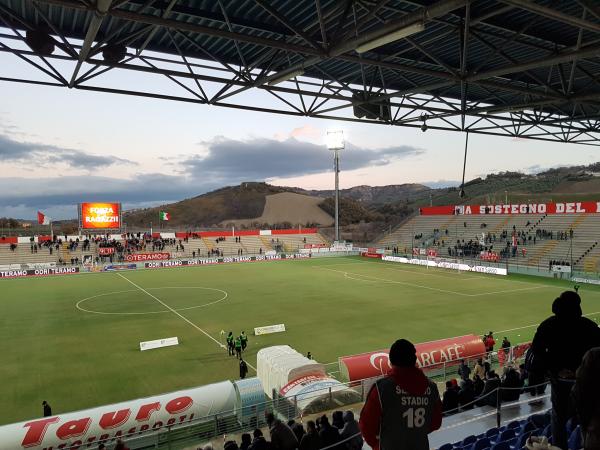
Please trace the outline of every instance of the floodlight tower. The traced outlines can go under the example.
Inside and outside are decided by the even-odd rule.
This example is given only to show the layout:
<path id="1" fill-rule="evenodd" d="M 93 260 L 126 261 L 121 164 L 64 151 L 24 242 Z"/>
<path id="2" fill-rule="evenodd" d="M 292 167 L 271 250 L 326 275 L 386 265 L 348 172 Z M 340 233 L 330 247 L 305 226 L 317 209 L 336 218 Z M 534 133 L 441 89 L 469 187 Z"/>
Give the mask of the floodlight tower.
<path id="1" fill-rule="evenodd" d="M 342 130 L 332 130 L 327 132 L 327 145 L 328 149 L 334 152 L 335 189 L 335 241 L 339 242 L 340 238 L 339 229 L 339 151 L 345 149 L 345 144 L 343 132 Z"/>

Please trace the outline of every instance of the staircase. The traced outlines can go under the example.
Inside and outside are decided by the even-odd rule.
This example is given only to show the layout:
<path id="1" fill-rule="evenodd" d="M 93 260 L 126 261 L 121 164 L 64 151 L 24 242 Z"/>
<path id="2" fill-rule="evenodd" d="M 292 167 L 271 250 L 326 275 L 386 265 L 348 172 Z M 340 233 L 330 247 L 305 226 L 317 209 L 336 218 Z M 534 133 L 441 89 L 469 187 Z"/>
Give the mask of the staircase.
<path id="1" fill-rule="evenodd" d="M 597 272 L 598 264 L 600 260 L 600 256 L 594 255 L 596 256 L 589 256 L 584 259 L 584 264 L 583 264 L 585 273 L 586 272 Z"/>
<path id="2" fill-rule="evenodd" d="M 264 247 L 265 251 L 272 251 L 273 249 L 273 248 L 269 240 L 262 236 L 259 236 L 259 238 L 262 243 Z"/>
<path id="3" fill-rule="evenodd" d="M 204 237 L 201 238 L 204 244 L 207 248 L 209 252 L 213 250 L 214 249 L 214 245 L 212 241 Z"/>
<path id="4" fill-rule="evenodd" d="M 490 232 L 492 233 L 496 233 L 500 232 L 507 226 L 510 221 L 512 217 L 512 216 L 509 215 L 500 223 L 493 228 Z"/>
<path id="5" fill-rule="evenodd" d="M 537 266 L 542 258 L 547 254 L 553 250 L 558 245 L 559 241 L 553 240 L 547 241 L 542 245 L 537 247 L 536 251 L 533 254 L 528 260 L 528 265 Z"/>
<path id="6" fill-rule="evenodd" d="M 60 248 L 60 258 L 66 263 L 70 263 L 71 258 L 71 254 L 68 247 L 69 244 L 67 242 L 63 242 Z"/>

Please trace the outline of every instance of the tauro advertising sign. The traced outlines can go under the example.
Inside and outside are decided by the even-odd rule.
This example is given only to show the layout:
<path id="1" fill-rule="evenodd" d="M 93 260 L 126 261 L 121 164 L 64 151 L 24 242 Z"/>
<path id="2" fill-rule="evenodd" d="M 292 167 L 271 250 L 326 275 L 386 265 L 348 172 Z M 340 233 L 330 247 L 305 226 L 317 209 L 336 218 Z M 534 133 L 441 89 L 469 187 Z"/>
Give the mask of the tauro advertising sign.
<path id="1" fill-rule="evenodd" d="M 121 217 L 121 207 L 120 203 L 81 203 L 80 208 L 80 223 L 82 229 L 120 229 Z"/>

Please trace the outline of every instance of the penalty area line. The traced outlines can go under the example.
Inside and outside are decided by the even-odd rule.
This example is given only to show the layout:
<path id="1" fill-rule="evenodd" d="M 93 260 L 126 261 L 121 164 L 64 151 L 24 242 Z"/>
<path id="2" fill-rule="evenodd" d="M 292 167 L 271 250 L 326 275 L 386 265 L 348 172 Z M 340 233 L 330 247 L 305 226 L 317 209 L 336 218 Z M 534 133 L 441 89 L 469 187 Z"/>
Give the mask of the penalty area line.
<path id="1" fill-rule="evenodd" d="M 225 345 L 221 343 L 204 330 L 192 322 L 177 311 L 172 308 L 157 297 L 143 288 L 120 273 L 116 274 L 144 293 L 155 300 L 174 314 L 202 333 L 207 337 L 217 344 L 220 348 L 226 349 Z M 256 372 L 256 368 L 248 362 L 245 363 Z"/>

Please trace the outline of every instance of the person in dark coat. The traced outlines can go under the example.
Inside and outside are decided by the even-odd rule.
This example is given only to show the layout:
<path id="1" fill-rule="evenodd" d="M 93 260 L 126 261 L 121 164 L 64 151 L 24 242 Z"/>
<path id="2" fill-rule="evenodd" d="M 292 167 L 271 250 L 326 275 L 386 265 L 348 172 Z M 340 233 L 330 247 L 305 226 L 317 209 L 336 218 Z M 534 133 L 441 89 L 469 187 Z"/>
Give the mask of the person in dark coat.
<path id="1" fill-rule="evenodd" d="M 471 370 L 465 362 L 465 360 L 461 360 L 460 367 L 459 365 L 458 371 L 458 375 L 462 378 L 460 379 L 465 380 L 469 379 L 471 372 Z"/>
<path id="2" fill-rule="evenodd" d="M 600 372 L 600 347 L 596 347 L 588 351 L 584 356 L 581 364 L 576 373 L 576 382 L 572 392 L 575 407 L 581 426 L 584 443 L 584 450 L 600 450 L 600 385 L 598 382 L 598 375 Z"/>
<path id="3" fill-rule="evenodd" d="M 474 406 L 475 395 L 473 382 L 469 379 L 461 381 L 460 385 L 460 389 L 458 393 L 458 402 L 461 409 L 462 410 L 472 409 Z"/>
<path id="4" fill-rule="evenodd" d="M 256 428 L 253 433 L 253 438 L 252 443 L 249 448 L 249 450 L 270 450 L 271 448 L 270 443 L 266 441 L 261 430 Z"/>
<path id="5" fill-rule="evenodd" d="M 311 420 L 306 423 L 306 432 L 302 438 L 300 442 L 299 450 L 321 450 L 322 446 L 321 440 L 314 421 Z"/>
<path id="6" fill-rule="evenodd" d="M 334 445 L 341 440 L 340 435 L 338 429 L 334 427 L 330 424 L 328 419 L 326 415 L 324 415 L 319 418 L 320 429 L 319 434 L 323 446 L 327 447 L 332 446 L 330 450 L 344 450 L 344 444 L 338 445 Z"/>
<path id="7" fill-rule="evenodd" d="M 340 430 L 344 427 L 343 412 L 341 411 L 334 411 L 332 415 L 332 426 Z"/>
<path id="8" fill-rule="evenodd" d="M 567 448 L 567 442 L 568 438 L 565 425 L 568 419 L 570 393 L 575 379 L 575 373 L 580 364 L 585 353 L 592 348 L 600 346 L 600 329 L 595 322 L 582 316 L 581 299 L 577 292 L 571 291 L 565 291 L 553 302 L 552 309 L 553 315 L 541 323 L 538 327 L 531 346 L 531 356 L 528 369 L 530 373 L 530 378 L 548 376 L 551 382 L 552 420 L 552 430 L 553 444 L 561 448 Z"/>
<path id="9" fill-rule="evenodd" d="M 361 450 L 363 446 L 363 440 L 358 423 L 355 419 L 352 411 L 347 411 L 343 413 L 344 426 L 340 432 L 340 436 L 343 441 L 345 441 L 346 449 L 349 450 Z"/>
<path id="10" fill-rule="evenodd" d="M 247 363 L 242 359 L 240 359 L 239 364 L 239 366 L 240 378 L 243 379 L 246 377 L 248 370 Z"/>
<path id="11" fill-rule="evenodd" d="M 302 437 L 304 436 L 305 432 L 303 425 L 300 423 L 294 423 L 294 424 L 290 426 L 295 435 L 299 443 L 300 442 L 301 442 Z"/>
<path id="12" fill-rule="evenodd" d="M 278 419 L 274 417 L 273 413 L 269 413 L 266 418 L 270 433 L 271 441 L 271 448 L 274 450 L 296 450 L 298 446 L 298 442 L 296 436 L 289 426 Z"/>
<path id="13" fill-rule="evenodd" d="M 453 414 L 457 412 L 458 404 L 458 392 L 451 381 L 446 381 L 446 389 L 443 395 L 442 404 L 442 412 L 447 413 Z"/>
<path id="14" fill-rule="evenodd" d="M 52 410 L 50 405 L 45 401 L 42 402 L 43 410 L 43 415 L 44 417 L 48 417 L 52 416 Z"/>
<path id="15" fill-rule="evenodd" d="M 523 386 L 523 382 L 521 381 L 519 373 L 513 368 L 509 367 L 506 371 L 503 379 L 501 383 L 502 391 L 502 401 L 515 401 L 519 399 Z"/>
<path id="16" fill-rule="evenodd" d="M 248 450 L 252 442 L 251 434 L 247 433 L 243 433 L 241 436 L 240 450 Z"/>
<path id="17" fill-rule="evenodd" d="M 483 390 L 477 402 L 477 406 L 483 406 L 488 405 L 496 408 L 499 397 L 499 393 L 497 389 L 501 386 L 501 382 L 499 378 L 493 370 L 491 370 L 486 374 L 486 379 Z"/>

